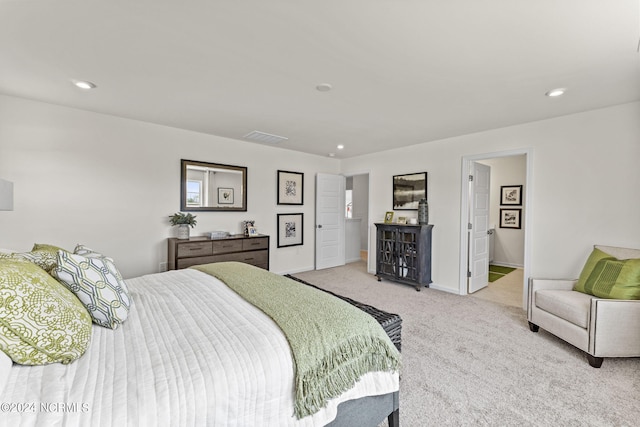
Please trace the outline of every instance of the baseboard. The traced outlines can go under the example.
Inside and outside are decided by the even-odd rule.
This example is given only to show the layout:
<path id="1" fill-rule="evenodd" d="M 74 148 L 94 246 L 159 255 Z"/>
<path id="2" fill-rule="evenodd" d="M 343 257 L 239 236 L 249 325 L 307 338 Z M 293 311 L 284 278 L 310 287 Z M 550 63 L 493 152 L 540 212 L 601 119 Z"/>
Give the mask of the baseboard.
<path id="1" fill-rule="evenodd" d="M 449 287 L 445 287 L 436 283 L 431 283 L 429 286 L 430 289 L 439 290 L 437 291 L 442 291 L 458 295 L 459 293 L 458 289 L 453 289 Z"/>
<path id="2" fill-rule="evenodd" d="M 315 270 L 315 266 L 311 265 L 313 266 L 292 270 L 286 270 L 281 272 L 271 271 L 272 272 L 279 275 L 292 274 Z"/>

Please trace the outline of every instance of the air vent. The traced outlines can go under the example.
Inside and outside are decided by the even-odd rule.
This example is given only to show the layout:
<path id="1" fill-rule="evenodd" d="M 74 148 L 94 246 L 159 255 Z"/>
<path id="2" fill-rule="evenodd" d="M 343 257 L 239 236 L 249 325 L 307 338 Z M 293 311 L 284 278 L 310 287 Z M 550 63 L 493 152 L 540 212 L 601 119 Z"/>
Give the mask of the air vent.
<path id="1" fill-rule="evenodd" d="M 275 144 L 288 140 L 289 138 L 258 131 L 253 131 L 243 136 L 244 138 L 252 141 L 264 143 Z"/>

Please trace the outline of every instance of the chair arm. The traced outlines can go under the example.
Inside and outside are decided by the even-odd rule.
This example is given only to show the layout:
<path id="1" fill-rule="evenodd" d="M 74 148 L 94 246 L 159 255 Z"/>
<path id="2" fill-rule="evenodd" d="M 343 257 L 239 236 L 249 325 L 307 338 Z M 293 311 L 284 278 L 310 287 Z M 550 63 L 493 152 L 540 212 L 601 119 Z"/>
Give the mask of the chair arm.
<path id="1" fill-rule="evenodd" d="M 565 290 L 570 291 L 578 280 L 556 279 L 543 279 L 529 278 L 529 284 L 527 306 L 527 317 L 530 322 L 532 319 L 532 312 L 536 307 L 535 299 L 536 291 L 541 290 Z"/>
<path id="2" fill-rule="evenodd" d="M 542 279 L 530 278 L 529 281 L 530 292 L 534 292 L 538 290 L 573 290 L 574 285 L 576 284 L 577 280 L 563 279 Z"/>
<path id="3" fill-rule="evenodd" d="M 589 352 L 597 357 L 640 357 L 640 335 L 638 331 L 640 327 L 640 300 L 627 300 L 605 299 L 593 297 L 591 304 L 591 315 Z"/>

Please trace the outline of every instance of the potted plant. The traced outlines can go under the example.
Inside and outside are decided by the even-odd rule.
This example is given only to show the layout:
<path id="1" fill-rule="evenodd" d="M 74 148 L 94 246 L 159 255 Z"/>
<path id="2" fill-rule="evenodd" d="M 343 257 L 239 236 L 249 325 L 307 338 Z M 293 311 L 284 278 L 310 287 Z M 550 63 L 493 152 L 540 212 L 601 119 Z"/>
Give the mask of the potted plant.
<path id="1" fill-rule="evenodd" d="M 196 217 L 190 213 L 185 213 L 179 212 L 169 216 L 170 220 L 170 224 L 173 226 L 178 225 L 178 239 L 189 239 L 190 232 L 189 227 L 193 228 L 197 224 Z"/>

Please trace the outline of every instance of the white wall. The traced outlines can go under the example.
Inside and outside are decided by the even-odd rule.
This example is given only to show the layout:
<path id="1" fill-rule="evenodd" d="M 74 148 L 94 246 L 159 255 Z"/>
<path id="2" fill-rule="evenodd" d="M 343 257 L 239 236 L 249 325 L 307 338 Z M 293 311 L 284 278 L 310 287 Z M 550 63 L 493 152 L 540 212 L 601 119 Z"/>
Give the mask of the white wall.
<path id="1" fill-rule="evenodd" d="M 490 225 L 495 226 L 494 243 L 494 264 L 523 268 L 524 264 L 524 251 L 526 219 L 525 215 L 526 201 L 526 155 L 516 155 L 478 161 L 491 167 L 490 200 Z M 522 206 L 501 206 L 501 186 L 510 186 L 513 185 L 522 185 Z M 508 228 L 500 228 L 500 208 L 507 208 L 522 209 L 520 229 Z"/>
<path id="2" fill-rule="evenodd" d="M 356 174 L 369 170 L 370 200 L 369 224 L 382 220 L 385 212 L 391 209 L 392 175 L 428 171 L 430 220 L 433 225 L 433 278 L 436 286 L 456 293 L 459 287 L 461 157 L 527 147 L 532 150 L 531 217 L 526 219 L 532 232 L 531 269 L 533 276 L 556 277 L 576 277 L 594 243 L 640 248 L 640 167 L 640 103 L 634 103 L 438 141 L 341 161 L 151 124 L 0 95 L 0 177 L 14 182 L 14 211 L 0 213 L 0 247 L 29 250 L 34 242 L 55 244 L 71 249 L 80 242 L 114 257 L 126 278 L 159 270 L 159 262 L 166 260 L 166 238 L 175 234 L 166 217 L 179 210 L 180 158 L 248 166 L 248 212 L 233 213 L 225 212 L 198 213 L 198 226 L 193 230 L 195 235 L 214 230 L 240 231 L 241 220 L 255 219 L 259 232 L 271 235 L 271 271 L 292 272 L 314 268 L 314 177 L 316 172 Z M 276 206 L 277 169 L 305 172 L 304 207 Z M 276 213 L 304 212 L 304 246 L 276 249 Z"/>
<path id="3" fill-rule="evenodd" d="M 483 132 L 345 160 L 341 163 L 343 173 L 370 169 L 370 223 L 382 221 L 385 212 L 391 209 L 392 175 L 428 171 L 429 223 L 433 224 L 433 280 L 436 287 L 458 293 L 460 256 L 461 186 L 461 168 L 463 156 L 530 148 L 532 152 L 532 179 L 527 190 L 532 192 L 531 218 L 527 218 L 527 227 L 531 227 L 531 275 L 539 277 L 577 277 L 592 247 L 596 243 L 640 248 L 640 166 L 640 103 L 636 102 L 522 125 Z M 375 254 L 372 246 L 370 256 Z"/>
<path id="4" fill-rule="evenodd" d="M 167 217 L 180 209 L 180 158 L 248 167 L 248 212 L 197 212 L 198 224 L 191 235 L 200 235 L 213 229 L 241 233 L 241 220 L 255 219 L 258 232 L 271 235 L 271 271 L 288 272 L 314 269 L 314 184 L 316 172 L 339 173 L 338 160 L 192 132 L 6 96 L 0 96 L 0 177 L 14 182 L 14 211 L 0 213 L 0 247 L 27 251 L 35 242 L 55 244 L 71 250 L 79 242 L 113 257 L 124 276 L 129 277 L 159 271 L 159 263 L 166 260 L 166 238 L 175 235 Z M 304 246 L 276 249 L 276 213 L 304 212 Z M 305 172 L 303 206 L 276 206 L 277 169 Z"/>

